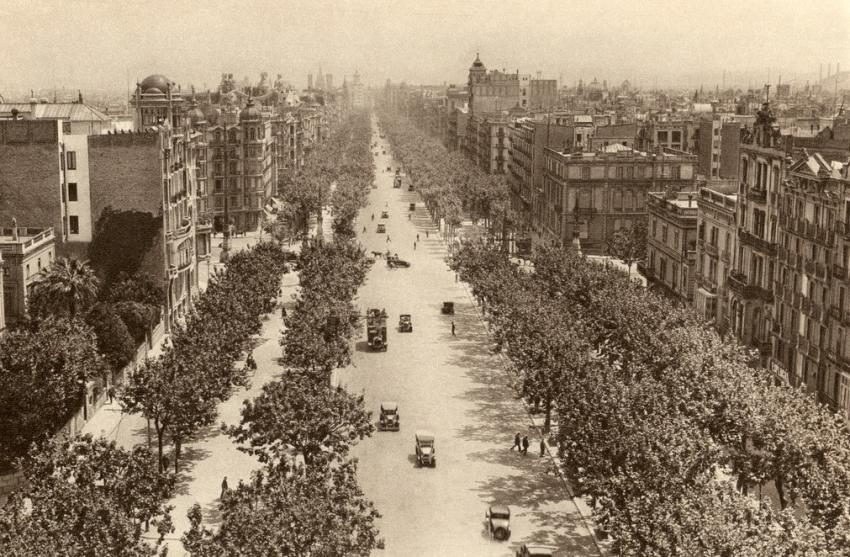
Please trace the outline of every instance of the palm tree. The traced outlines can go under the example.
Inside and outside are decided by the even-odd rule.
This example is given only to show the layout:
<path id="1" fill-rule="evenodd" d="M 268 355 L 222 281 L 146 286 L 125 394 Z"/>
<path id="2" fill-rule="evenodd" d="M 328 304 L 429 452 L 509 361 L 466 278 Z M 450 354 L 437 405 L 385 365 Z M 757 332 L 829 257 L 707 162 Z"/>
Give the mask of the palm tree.
<path id="1" fill-rule="evenodd" d="M 51 266 L 41 271 L 41 277 L 34 285 L 34 295 L 38 290 L 38 294 L 55 307 L 67 307 L 71 318 L 75 317 L 78 310 L 91 306 L 96 300 L 100 281 L 96 276 L 92 268 L 86 263 L 71 258 L 57 258 Z"/>

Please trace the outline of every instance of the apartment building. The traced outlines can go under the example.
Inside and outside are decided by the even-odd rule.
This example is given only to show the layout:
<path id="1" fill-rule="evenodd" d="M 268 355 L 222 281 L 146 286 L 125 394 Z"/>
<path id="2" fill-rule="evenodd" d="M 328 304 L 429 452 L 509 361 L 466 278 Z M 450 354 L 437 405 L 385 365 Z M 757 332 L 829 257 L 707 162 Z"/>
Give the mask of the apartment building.
<path id="1" fill-rule="evenodd" d="M 54 230 L 50 227 L 41 228 L 29 227 L 21 227 L 13 220 L 10 226 L 0 227 L 0 333 L 7 326 L 16 325 L 25 318 L 28 298 L 33 283 L 38 280 L 40 272 L 51 265 L 55 257 Z"/>
<path id="2" fill-rule="evenodd" d="M 647 251 L 645 273 L 652 285 L 661 287 L 664 291 L 680 301 L 689 302 L 694 298 L 694 275 L 696 259 L 697 224 L 697 208 L 696 191 L 681 192 L 671 191 L 669 192 L 650 192 L 647 197 L 648 224 L 647 229 Z"/>
<path id="3" fill-rule="evenodd" d="M 544 165 L 542 205 L 542 231 L 547 238 L 563 245 L 572 245 L 574 237 L 579 240 L 583 253 L 604 254 L 608 240 L 615 229 L 630 226 L 636 221 L 647 219 L 647 197 L 650 192 L 667 191 L 695 191 L 695 175 L 696 159 L 693 155 L 664 149 L 649 153 L 616 144 L 595 152 L 565 152 L 552 148 L 544 148 Z"/>
<path id="4" fill-rule="evenodd" d="M 736 223 L 736 215 L 738 184 L 736 179 L 722 182 L 712 182 L 699 189 L 697 200 L 697 228 L 698 226 L 694 301 L 694 307 L 703 318 L 714 323 L 721 330 L 725 329 L 728 317 L 728 304 L 726 278 L 736 251 L 737 230 Z"/>

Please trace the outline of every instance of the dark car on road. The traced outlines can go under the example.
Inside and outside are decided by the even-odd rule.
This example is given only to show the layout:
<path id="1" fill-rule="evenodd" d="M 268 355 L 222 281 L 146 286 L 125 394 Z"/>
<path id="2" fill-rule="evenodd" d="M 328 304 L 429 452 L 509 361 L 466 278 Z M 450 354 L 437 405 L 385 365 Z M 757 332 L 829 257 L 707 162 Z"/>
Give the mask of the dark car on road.
<path id="1" fill-rule="evenodd" d="M 413 332 L 412 318 L 410 314 L 400 314 L 399 319 L 399 332 Z"/>
<path id="2" fill-rule="evenodd" d="M 516 557 L 553 557 L 554 553 L 554 548 L 548 546 L 532 544 L 523 544 L 516 553 Z"/>
<path id="3" fill-rule="evenodd" d="M 401 259 L 394 255 L 395 256 L 387 256 L 387 263 L 388 267 L 393 268 L 400 267 L 404 268 L 408 268 L 412 265 L 407 261 Z"/>
<path id="4" fill-rule="evenodd" d="M 385 224 L 378 224 L 377 227 L 377 233 L 385 233 L 386 231 L 386 229 Z"/>
<path id="5" fill-rule="evenodd" d="M 380 413 L 378 425 L 378 431 L 399 431 L 400 427 L 400 420 L 398 410 L 398 404 L 395 402 L 382 402 L 380 408 Z"/>
<path id="6" fill-rule="evenodd" d="M 510 507 L 503 505 L 492 505 L 487 510 L 485 514 L 485 519 L 487 524 L 487 528 L 491 536 L 498 540 L 502 541 L 507 540 L 510 536 Z"/>

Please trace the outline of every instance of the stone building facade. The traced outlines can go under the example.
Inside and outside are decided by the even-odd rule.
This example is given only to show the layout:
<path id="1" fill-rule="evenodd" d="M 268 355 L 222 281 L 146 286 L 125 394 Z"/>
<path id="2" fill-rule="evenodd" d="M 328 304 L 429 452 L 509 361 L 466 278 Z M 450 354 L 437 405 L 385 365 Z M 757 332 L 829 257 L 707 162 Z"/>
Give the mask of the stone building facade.
<path id="1" fill-rule="evenodd" d="M 678 300 L 689 302 L 693 299 L 696 256 L 697 224 L 697 207 L 696 192 L 691 191 L 683 192 L 650 192 L 647 198 L 648 223 L 646 274 L 651 284 L 659 286 Z"/>

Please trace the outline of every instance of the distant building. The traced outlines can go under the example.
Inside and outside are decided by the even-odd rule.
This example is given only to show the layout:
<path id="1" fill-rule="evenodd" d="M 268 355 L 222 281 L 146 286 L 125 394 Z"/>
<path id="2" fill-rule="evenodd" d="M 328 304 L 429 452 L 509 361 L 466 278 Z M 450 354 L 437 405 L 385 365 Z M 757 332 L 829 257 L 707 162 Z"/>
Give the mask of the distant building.
<path id="1" fill-rule="evenodd" d="M 694 306 L 698 313 L 705 319 L 714 322 L 719 328 L 725 329 L 728 317 L 728 304 L 726 278 L 736 252 L 736 239 L 737 235 L 736 212 L 738 184 L 736 179 L 722 182 L 711 182 L 700 188 L 697 200 L 698 210 L 698 236 L 697 243 Z"/>
<path id="2" fill-rule="evenodd" d="M 651 284 L 659 285 L 669 293 L 680 300 L 688 302 L 693 299 L 696 256 L 697 222 L 697 205 L 695 192 L 651 192 L 648 196 L 648 210 L 646 274 Z"/>
<path id="3" fill-rule="evenodd" d="M 365 108 L 368 106 L 365 86 L 360 81 L 360 74 L 355 70 L 351 85 L 349 87 L 349 92 L 351 100 L 351 107 L 355 109 L 360 109 Z"/>
<path id="4" fill-rule="evenodd" d="M 51 265 L 55 257 L 54 235 L 51 227 L 43 228 L 19 227 L 13 222 L 12 227 L 0 227 L 0 288 L 1 297 L 0 302 L 0 332 L 7 325 L 15 325 L 25 318 L 27 309 L 28 297 L 34 282 L 38 280 L 40 272 Z"/>
<path id="5" fill-rule="evenodd" d="M 619 144 L 631 148 L 636 148 L 637 126 L 634 124 L 615 124 L 617 125 L 600 126 L 596 128 L 594 133 L 590 140 L 590 150 L 595 151 L 611 145 Z"/>
<path id="6" fill-rule="evenodd" d="M 692 153 L 695 149 L 696 127 L 691 119 L 677 119 L 666 117 L 654 117 L 639 127 L 637 134 L 637 149 L 651 151 L 657 148 L 665 148 Z"/>
<path id="7" fill-rule="evenodd" d="M 752 117 L 715 113 L 705 115 L 699 120 L 697 140 L 695 147 L 699 158 L 699 173 L 709 180 L 714 179 L 735 179 L 738 175 L 738 162 L 741 127 L 752 121 Z"/>
<path id="8" fill-rule="evenodd" d="M 510 149 L 509 130 L 510 120 L 505 116 L 498 114 L 471 114 L 467 120 L 466 140 L 467 156 L 487 174 L 503 174 L 507 172 Z"/>
<path id="9" fill-rule="evenodd" d="M 505 73 L 495 70 L 488 72 L 478 56 L 476 58 L 468 72 L 468 85 L 470 113 L 477 114 L 508 110 L 516 106 L 521 106 L 521 95 L 519 75 Z"/>
<path id="10" fill-rule="evenodd" d="M 582 252 L 602 255 L 613 231 L 621 227 L 627 228 L 637 221 L 646 219 L 646 202 L 649 192 L 685 190 L 695 190 L 695 174 L 696 160 L 694 156 L 679 152 L 661 150 L 653 153 L 640 152 L 622 145 L 610 145 L 600 151 L 591 153 L 581 152 L 572 153 L 544 147 L 542 231 L 548 238 L 564 245 L 570 245 L 575 237 L 580 240 Z"/>
<path id="11" fill-rule="evenodd" d="M 44 100 L 40 101 L 33 99 L 28 103 L 0 103 L 0 120 L 48 120 L 61 122 L 63 134 L 86 135 L 93 135 L 105 133 L 113 130 L 115 126 L 111 118 L 99 110 L 88 104 L 83 102 L 81 96 L 78 102 L 51 103 Z"/>
<path id="12" fill-rule="evenodd" d="M 543 222 L 542 204 L 544 159 L 543 151 L 546 146 L 566 151 L 572 151 L 575 134 L 573 126 L 562 126 L 549 121 L 536 121 L 523 117 L 510 125 L 510 149 L 509 164 L 512 208 L 520 215 L 522 227 L 536 230 Z"/>

